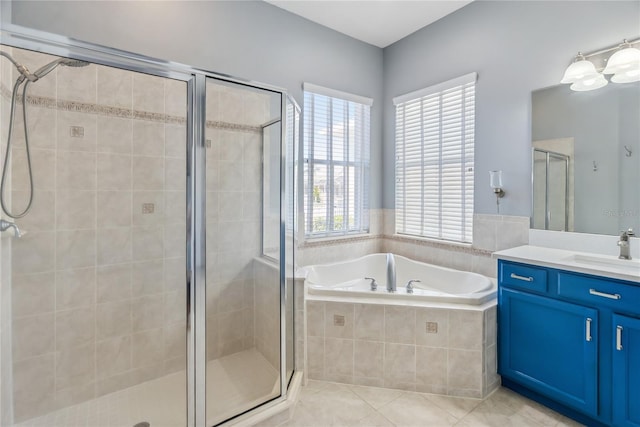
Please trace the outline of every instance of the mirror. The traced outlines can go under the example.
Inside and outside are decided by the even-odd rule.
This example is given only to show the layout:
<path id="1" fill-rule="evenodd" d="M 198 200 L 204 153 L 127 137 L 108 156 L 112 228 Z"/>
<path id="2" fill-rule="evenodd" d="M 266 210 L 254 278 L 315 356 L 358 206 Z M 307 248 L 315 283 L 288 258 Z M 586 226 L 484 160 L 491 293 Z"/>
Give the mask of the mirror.
<path id="1" fill-rule="evenodd" d="M 614 235 L 629 228 L 640 231 L 640 82 L 620 84 L 611 83 L 601 89 L 585 92 L 571 91 L 568 85 L 559 85 L 532 92 L 532 192 L 533 206 L 531 228 L 552 230 Z"/>

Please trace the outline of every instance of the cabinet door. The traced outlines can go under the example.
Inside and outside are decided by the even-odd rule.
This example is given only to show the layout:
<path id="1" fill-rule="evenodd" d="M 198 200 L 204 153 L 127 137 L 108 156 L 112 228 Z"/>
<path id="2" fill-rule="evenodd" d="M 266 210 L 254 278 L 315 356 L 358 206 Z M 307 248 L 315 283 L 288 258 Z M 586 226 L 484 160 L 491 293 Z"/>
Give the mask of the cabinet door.
<path id="1" fill-rule="evenodd" d="M 500 350 L 499 367 L 500 374 L 552 399 L 590 415 L 597 415 L 597 344 L 598 314 L 597 310 L 544 297 L 502 288 L 500 292 L 499 323 Z"/>
<path id="2" fill-rule="evenodd" d="M 613 410 L 614 426 L 640 427 L 640 319 L 636 319 L 618 315 L 613 315 L 613 335 L 614 339 L 613 348 Z"/>

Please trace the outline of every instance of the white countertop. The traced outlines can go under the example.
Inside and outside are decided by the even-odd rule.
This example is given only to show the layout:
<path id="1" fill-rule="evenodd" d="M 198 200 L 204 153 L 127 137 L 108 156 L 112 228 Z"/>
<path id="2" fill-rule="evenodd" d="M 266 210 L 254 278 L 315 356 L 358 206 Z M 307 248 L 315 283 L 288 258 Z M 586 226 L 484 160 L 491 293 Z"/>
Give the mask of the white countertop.
<path id="1" fill-rule="evenodd" d="M 631 260 L 620 260 L 616 257 L 585 252 L 580 252 L 535 246 L 526 245 L 492 253 L 494 258 L 572 271 L 640 283 L 640 264 L 637 259 Z"/>

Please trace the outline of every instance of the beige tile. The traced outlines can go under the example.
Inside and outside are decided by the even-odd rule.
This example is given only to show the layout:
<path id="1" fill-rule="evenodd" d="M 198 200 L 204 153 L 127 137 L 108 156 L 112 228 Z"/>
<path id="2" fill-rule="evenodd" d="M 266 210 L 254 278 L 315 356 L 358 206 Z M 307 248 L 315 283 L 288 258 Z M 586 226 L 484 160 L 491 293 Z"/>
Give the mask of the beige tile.
<path id="1" fill-rule="evenodd" d="M 310 377 L 314 377 L 320 379 L 324 379 L 324 371 L 325 365 L 324 358 L 325 350 L 323 337 L 319 337 L 309 336 L 308 339 L 307 346 L 308 368 Z"/>
<path id="2" fill-rule="evenodd" d="M 129 227 L 132 223 L 132 191 L 97 191 L 97 229 L 116 227 Z"/>
<path id="3" fill-rule="evenodd" d="M 96 191 L 83 191 L 75 190 L 71 191 L 61 190 L 56 192 L 56 198 L 55 209 L 57 230 L 85 229 L 95 228 L 96 222 Z"/>
<path id="4" fill-rule="evenodd" d="M 33 179 L 33 185 L 35 190 L 52 190 L 56 188 L 56 153 L 54 150 L 33 148 L 30 151 Z M 11 190 L 30 191 L 30 183 L 27 164 L 26 150 L 14 148 L 12 151 Z M 62 160 L 66 160 L 65 155 Z"/>
<path id="5" fill-rule="evenodd" d="M 96 281 L 96 274 L 95 267 L 78 269 L 56 271 L 56 309 L 59 311 L 85 306 L 90 306 L 95 304 Z"/>
<path id="6" fill-rule="evenodd" d="M 378 409 L 379 413 L 396 425 L 403 426 L 450 426 L 455 424 L 459 420 L 450 414 L 432 403 L 420 395 L 406 393 L 390 403 Z"/>
<path id="7" fill-rule="evenodd" d="M 347 379 L 353 377 L 354 367 L 354 340 L 335 338 L 325 338 L 325 378 L 329 381 L 343 382 Z"/>
<path id="8" fill-rule="evenodd" d="M 29 105 L 27 114 L 29 143 L 31 148 L 55 149 L 56 139 L 51 136 L 56 134 L 57 116 L 57 111 L 54 109 Z M 12 144 L 23 148 L 24 144 L 23 120 L 21 110 L 21 105 L 15 114 L 14 123 L 14 128 L 12 138 Z M 29 90 L 33 96 L 33 88 L 37 85 L 30 85 Z"/>
<path id="9" fill-rule="evenodd" d="M 133 159 L 132 171 L 133 177 L 133 190 L 163 190 L 164 184 L 164 162 L 162 157 L 152 157 L 134 156 Z"/>
<path id="10" fill-rule="evenodd" d="M 71 387 L 84 385 L 95 381 L 95 344 L 91 343 L 80 347 L 70 348 L 65 348 L 57 353 L 56 362 L 56 389 L 59 390 Z"/>
<path id="11" fill-rule="evenodd" d="M 96 257 L 96 234 L 95 230 L 74 230 L 70 231 L 56 231 L 56 269 L 68 269 L 86 267 L 95 265 Z"/>
<path id="12" fill-rule="evenodd" d="M 186 262 L 185 258 L 170 258 L 164 260 L 164 273 L 165 287 L 166 291 L 174 291 L 186 289 Z"/>
<path id="13" fill-rule="evenodd" d="M 385 343 L 384 368 L 384 373 L 385 387 L 387 384 L 408 383 L 415 383 L 416 379 L 416 348 L 412 345 L 395 344 Z"/>
<path id="14" fill-rule="evenodd" d="M 95 338 L 95 332 L 96 312 L 94 307 L 88 307 L 86 308 L 80 308 L 56 312 L 55 318 L 56 350 L 61 351 L 76 347 L 88 345 L 93 345 Z"/>
<path id="15" fill-rule="evenodd" d="M 54 409 L 55 365 L 54 353 L 50 353 L 45 355 L 14 363 L 13 376 L 13 385 L 14 413 L 15 421 L 20 421 L 50 412 Z"/>
<path id="16" fill-rule="evenodd" d="M 346 386 L 335 384 L 330 384 L 315 393 L 306 394 L 300 398 L 292 419 L 293 425 L 306 426 L 345 426 L 350 425 L 374 413 L 374 409 L 360 398 Z M 300 406 L 304 409 L 299 410 Z"/>
<path id="17" fill-rule="evenodd" d="M 165 124 L 165 157 L 186 158 L 187 134 L 185 126 L 179 125 Z"/>
<path id="18" fill-rule="evenodd" d="M 132 161 L 130 156 L 117 154 L 97 153 L 97 186 L 98 190 L 131 190 L 132 186 Z"/>
<path id="19" fill-rule="evenodd" d="M 380 305 L 366 304 L 354 304 L 354 328 L 354 335 L 356 339 L 380 341 L 384 341 L 384 306 Z"/>
<path id="20" fill-rule="evenodd" d="M 500 379 L 499 375 L 497 373 L 497 346 L 496 344 L 489 346 L 485 349 L 484 367 L 484 371 L 486 380 L 485 387 L 491 387 L 494 383 L 499 383 Z M 492 390 L 486 390 L 488 392 Z"/>
<path id="21" fill-rule="evenodd" d="M 55 340 L 54 317 L 53 313 L 45 313 L 13 320 L 12 338 L 13 342 L 13 359 L 14 363 L 21 360 L 53 352 L 55 345 Z"/>
<path id="22" fill-rule="evenodd" d="M 354 305 L 349 303 L 325 302 L 325 336 L 328 337 L 353 339 L 353 321 Z"/>
<path id="23" fill-rule="evenodd" d="M 65 408 L 85 402 L 95 397 L 95 385 L 94 381 L 89 383 L 80 385 L 79 386 L 69 387 L 55 392 L 55 400 L 57 408 Z"/>
<path id="24" fill-rule="evenodd" d="M 164 206 L 164 193 L 161 191 L 133 191 L 133 224 L 137 226 L 155 225 L 162 224 L 164 220 L 165 211 Z M 150 204 L 152 207 L 152 212 L 149 208 Z"/>
<path id="25" fill-rule="evenodd" d="M 243 186 L 243 169 L 233 162 L 221 161 L 218 162 L 219 172 L 219 191 L 244 191 L 257 191 L 250 186 Z M 254 166 L 252 170 L 256 169 Z"/>
<path id="26" fill-rule="evenodd" d="M 96 190 L 96 153 L 58 151 L 56 158 L 56 177 L 55 181 L 57 190 Z M 98 183 L 100 175 L 100 169 L 98 169 Z M 101 166 L 98 160 L 98 168 Z"/>
<path id="27" fill-rule="evenodd" d="M 97 99 L 99 104 L 104 105 L 130 109 L 132 108 L 132 95 L 133 73 L 129 71 L 100 65 L 96 67 L 97 69 Z"/>
<path id="28" fill-rule="evenodd" d="M 133 155 L 150 156 L 163 156 L 165 151 L 165 127 L 164 123 L 139 120 L 133 120 Z"/>
<path id="29" fill-rule="evenodd" d="M 479 311 L 453 310 L 449 314 L 449 348 L 472 350 L 481 350 L 484 336 L 483 329 L 483 312 Z"/>
<path id="30" fill-rule="evenodd" d="M 12 274 L 27 274 L 51 271 L 55 268 L 55 251 L 56 245 L 55 236 L 56 232 L 33 232 L 24 236 L 20 239 L 13 239 L 12 244 Z"/>
<path id="31" fill-rule="evenodd" d="M 133 110 L 140 111 L 158 113 L 164 113 L 164 78 L 152 76 L 139 73 L 135 73 L 133 76 Z"/>
<path id="32" fill-rule="evenodd" d="M 447 360 L 448 354 L 447 349 L 424 347 L 418 346 L 416 349 L 416 373 L 417 391 L 433 393 L 446 392 L 447 384 Z"/>
<path id="33" fill-rule="evenodd" d="M 220 219 L 224 221 L 231 221 L 236 220 L 243 215 L 243 200 L 242 195 L 237 192 L 220 192 L 217 194 L 218 202 L 218 214 Z"/>
<path id="34" fill-rule="evenodd" d="M 482 390 L 483 361 L 481 351 L 458 350 L 450 349 L 449 354 L 447 374 L 449 391 L 453 389 L 457 390 L 461 389 Z"/>
<path id="35" fill-rule="evenodd" d="M 173 324 L 164 327 L 163 331 L 164 337 L 164 359 L 171 359 L 184 357 L 186 353 L 187 342 L 186 337 L 186 325 L 183 323 L 178 323 L 177 324 Z"/>
<path id="36" fill-rule="evenodd" d="M 128 300 L 131 296 L 131 279 L 132 269 L 131 264 L 121 264 L 119 265 L 114 265 L 97 267 L 97 303 L 111 302 L 115 301 Z"/>
<path id="37" fill-rule="evenodd" d="M 397 306 L 384 306 L 385 314 L 385 342 L 390 343 L 415 344 L 415 326 L 416 320 L 415 309 L 411 307 Z"/>
<path id="38" fill-rule="evenodd" d="M 497 306 L 494 306 L 485 311 L 484 314 L 485 318 L 484 339 L 487 346 L 493 345 L 497 343 Z"/>
<path id="39" fill-rule="evenodd" d="M 445 309 L 429 308 L 416 308 L 416 344 L 423 346 L 447 348 L 449 339 L 449 310 Z M 435 332 L 428 332 L 428 327 L 427 322 L 436 324 Z"/>
<path id="40" fill-rule="evenodd" d="M 324 309 L 325 303 L 320 301 L 307 301 L 307 332 L 309 336 L 313 336 L 324 337 L 325 320 L 325 313 Z"/>
<path id="41" fill-rule="evenodd" d="M 137 332 L 160 328 L 163 326 L 163 321 L 164 301 L 162 295 L 151 295 L 132 299 L 132 319 L 133 331 Z"/>
<path id="42" fill-rule="evenodd" d="M 130 154 L 132 151 L 132 138 L 133 130 L 132 125 L 133 121 L 129 118 L 111 117 L 98 115 L 97 120 L 97 151 L 102 153 L 125 154 Z"/>
<path id="43" fill-rule="evenodd" d="M 57 69 L 57 97 L 61 100 L 82 102 L 85 103 L 95 103 L 97 99 L 96 97 L 97 91 L 97 65 L 91 64 L 83 67 L 73 67 L 59 66 Z"/>
<path id="44" fill-rule="evenodd" d="M 132 330 L 132 309 L 130 301 L 126 300 L 121 302 L 114 302 L 98 304 L 96 311 L 96 332 L 98 341 L 110 338 L 130 334 Z"/>
<path id="45" fill-rule="evenodd" d="M 133 350 L 132 359 L 133 367 L 138 368 L 155 364 L 162 361 L 163 351 L 163 342 L 162 329 L 160 328 L 137 333 L 132 336 L 132 352 Z"/>
<path id="46" fill-rule="evenodd" d="M 96 355 L 96 371 L 98 380 L 110 377 L 125 372 L 131 368 L 131 362 L 132 358 L 131 351 L 131 336 L 123 336 L 100 341 L 96 345 L 97 354 Z"/>
<path id="47" fill-rule="evenodd" d="M 382 379 L 383 375 L 383 367 L 384 345 L 382 342 L 355 340 L 354 349 L 354 375 L 360 377 L 375 378 Z"/>
<path id="48" fill-rule="evenodd" d="M 97 139 L 97 116 L 94 114 L 83 113 L 72 111 L 57 110 L 57 149 L 67 151 L 80 151 L 95 152 Z M 78 136 L 73 128 L 81 128 L 81 132 Z"/>
<path id="49" fill-rule="evenodd" d="M 136 263 L 132 264 L 131 288 L 133 297 L 137 297 L 154 294 L 159 294 L 163 292 L 164 288 L 164 276 L 163 259 Z"/>
<path id="50" fill-rule="evenodd" d="M 186 237 L 186 224 L 173 224 L 164 226 L 164 258 L 186 257 L 186 248 L 187 244 Z"/>
<path id="51" fill-rule="evenodd" d="M 185 159 L 165 158 L 165 190 L 182 191 L 186 191 L 186 163 Z"/>
<path id="52" fill-rule="evenodd" d="M 53 311 L 55 307 L 55 276 L 53 272 L 22 275 L 13 275 L 12 280 L 12 317 L 17 318 L 32 315 L 38 313 L 40 314 Z"/>
<path id="53" fill-rule="evenodd" d="M 162 258 L 164 253 L 164 235 L 163 228 L 150 226 L 151 227 L 133 227 L 132 232 L 132 256 L 134 261 L 141 261 Z"/>
<path id="54" fill-rule="evenodd" d="M 97 381 L 96 386 L 96 395 L 101 396 L 128 388 L 135 384 L 137 380 L 132 374 L 130 370 L 129 372 L 121 373 L 105 379 Z"/>
<path id="55" fill-rule="evenodd" d="M 169 115 L 181 117 L 186 117 L 187 107 L 187 86 L 185 82 L 168 79 L 164 79 L 165 89 L 165 112 Z"/>
<path id="56" fill-rule="evenodd" d="M 38 231 L 46 231 L 53 230 L 55 225 L 55 192 L 51 191 L 38 190 L 34 195 L 30 209 L 27 215 L 20 219 L 18 223 L 21 231 L 25 230 L 29 232 Z M 15 213 L 20 213 L 24 211 L 28 205 L 31 191 L 11 191 L 10 210 Z"/>
<path id="57" fill-rule="evenodd" d="M 351 386 L 351 390 L 375 409 L 377 409 L 391 402 L 405 393 L 401 391 L 383 388 L 373 387 Z"/>
<path id="58" fill-rule="evenodd" d="M 132 261 L 132 233 L 131 228 L 127 227 L 121 228 L 108 228 L 97 230 L 97 264 L 100 266 L 126 262 Z"/>
<path id="59" fill-rule="evenodd" d="M 164 206 L 165 211 L 164 220 L 165 224 L 184 224 L 186 221 L 187 210 L 186 205 L 186 191 L 164 191 Z"/>
<path id="60" fill-rule="evenodd" d="M 354 426 L 371 427 L 393 427 L 394 425 L 387 418 L 376 412 L 360 420 L 353 424 Z"/>

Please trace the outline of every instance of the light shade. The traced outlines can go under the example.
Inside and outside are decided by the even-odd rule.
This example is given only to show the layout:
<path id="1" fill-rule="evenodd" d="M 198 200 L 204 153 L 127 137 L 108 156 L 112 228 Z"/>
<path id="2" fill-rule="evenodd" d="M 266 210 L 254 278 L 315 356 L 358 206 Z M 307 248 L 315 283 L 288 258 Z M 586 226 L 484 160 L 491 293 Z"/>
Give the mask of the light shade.
<path id="1" fill-rule="evenodd" d="M 604 76 L 600 74 L 596 74 L 595 76 L 588 78 L 583 79 L 574 83 L 569 88 L 574 91 L 588 91 L 598 89 L 607 85 L 608 82 Z"/>
<path id="2" fill-rule="evenodd" d="M 630 47 L 626 47 L 617 51 L 611 56 L 607 62 L 607 65 L 603 71 L 604 74 L 615 74 L 632 70 L 640 70 L 640 49 Z"/>
<path id="3" fill-rule="evenodd" d="M 583 56 L 579 54 L 576 61 L 574 62 L 567 68 L 561 81 L 561 83 L 574 83 L 586 78 L 594 76 L 598 74 L 594 65 L 591 61 L 586 60 Z"/>
<path id="4" fill-rule="evenodd" d="M 502 171 L 500 170 L 492 170 L 494 171 L 489 171 L 490 177 L 490 185 L 492 189 L 501 189 L 502 187 Z"/>
<path id="5" fill-rule="evenodd" d="M 619 72 L 612 76 L 611 81 L 615 83 L 627 83 L 636 82 L 640 81 L 640 69 L 634 69 L 624 72 Z"/>

